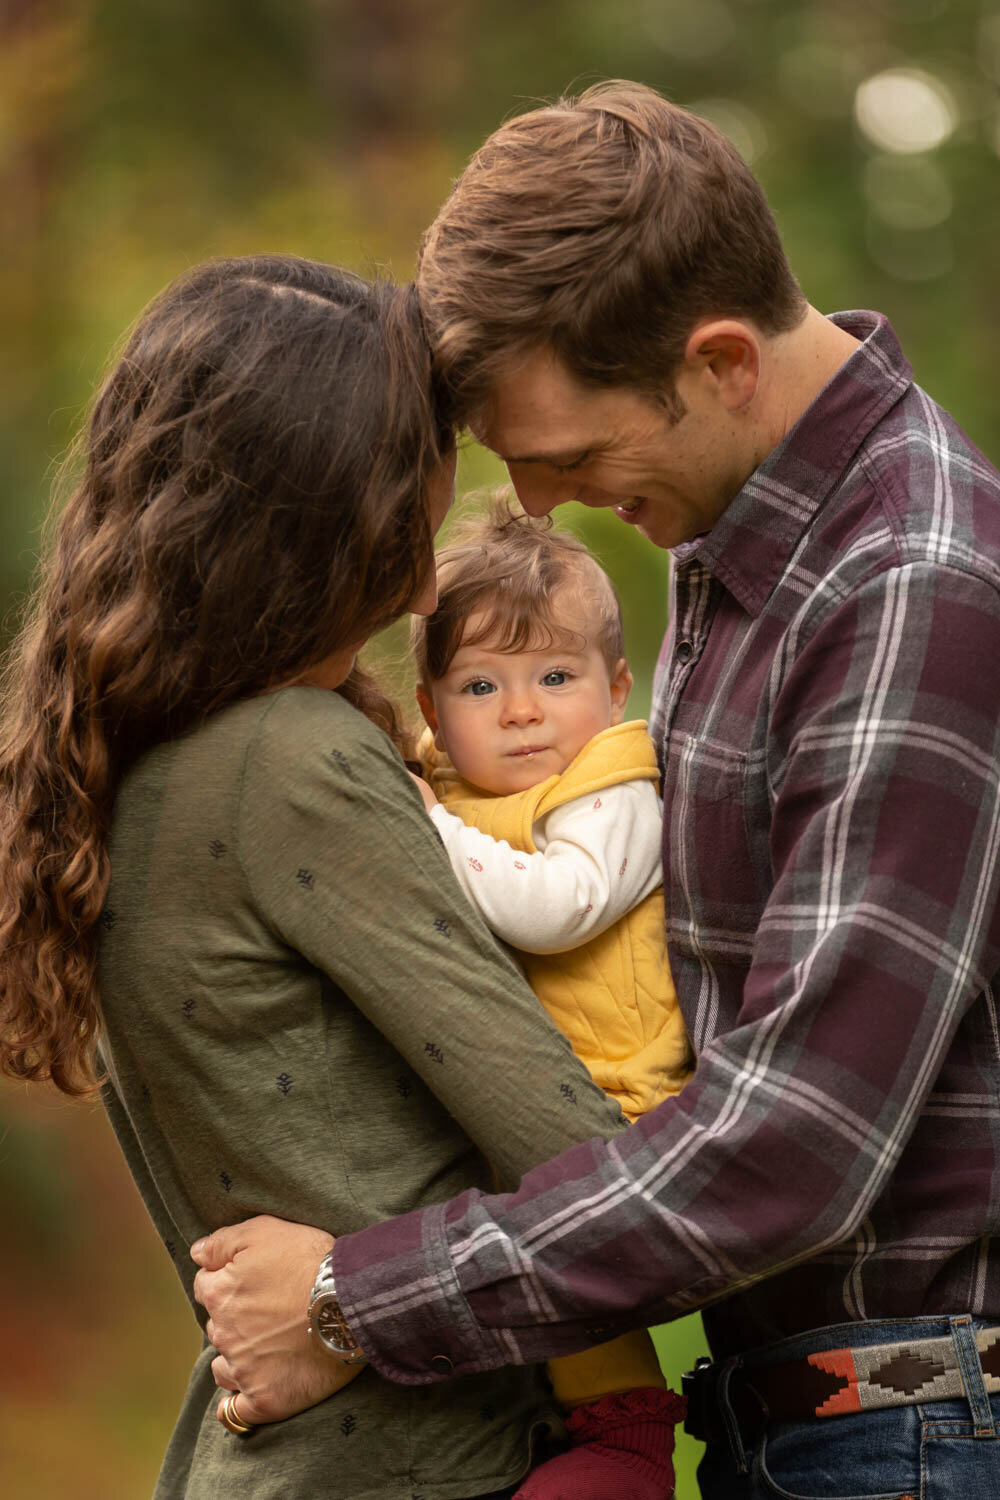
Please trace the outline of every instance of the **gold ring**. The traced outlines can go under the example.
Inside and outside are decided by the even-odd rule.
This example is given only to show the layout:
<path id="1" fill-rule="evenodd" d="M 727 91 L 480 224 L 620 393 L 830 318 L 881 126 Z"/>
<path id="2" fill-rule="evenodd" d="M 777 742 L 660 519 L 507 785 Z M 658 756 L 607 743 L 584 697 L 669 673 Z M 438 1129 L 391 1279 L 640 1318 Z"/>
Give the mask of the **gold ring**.
<path id="1" fill-rule="evenodd" d="M 255 1424 L 245 1422 L 238 1414 L 235 1404 L 239 1392 L 231 1392 L 223 1403 L 219 1413 L 220 1420 L 230 1433 L 239 1436 L 246 1436 L 254 1430 Z"/>

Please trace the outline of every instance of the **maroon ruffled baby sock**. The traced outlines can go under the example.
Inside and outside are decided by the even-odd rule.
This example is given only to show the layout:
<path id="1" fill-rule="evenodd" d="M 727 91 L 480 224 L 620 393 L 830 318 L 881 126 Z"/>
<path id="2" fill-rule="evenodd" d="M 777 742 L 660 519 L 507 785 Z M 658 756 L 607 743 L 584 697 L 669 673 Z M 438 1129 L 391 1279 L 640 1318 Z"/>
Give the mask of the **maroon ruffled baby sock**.
<path id="1" fill-rule="evenodd" d="M 672 1391 L 649 1387 L 601 1397 L 598 1401 L 574 1409 L 565 1421 L 571 1449 L 538 1466 L 517 1492 L 514 1500 L 669 1500 L 674 1494 L 674 1426 L 685 1416 L 686 1402 Z"/>

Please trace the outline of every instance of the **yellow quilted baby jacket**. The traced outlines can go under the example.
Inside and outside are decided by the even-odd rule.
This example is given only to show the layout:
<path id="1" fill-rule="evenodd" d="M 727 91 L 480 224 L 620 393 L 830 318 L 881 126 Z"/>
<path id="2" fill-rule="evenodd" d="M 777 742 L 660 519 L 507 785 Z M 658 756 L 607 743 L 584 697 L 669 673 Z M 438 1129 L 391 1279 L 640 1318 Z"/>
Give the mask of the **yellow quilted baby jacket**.
<path id="1" fill-rule="evenodd" d="M 632 1121 L 680 1089 L 690 1076 L 694 1062 L 665 955 L 663 890 L 659 887 L 610 928 L 579 947 L 560 953 L 542 955 L 518 950 L 528 980 L 543 1005 L 600 1087 L 618 1100 L 624 1112 Z M 535 853 L 531 828 L 550 811 L 582 796 L 598 797 L 602 790 L 625 781 L 658 778 L 655 756 L 645 720 L 615 725 L 594 737 L 563 772 L 522 793 L 490 797 L 462 780 L 427 732 L 420 742 L 420 755 L 434 792 L 447 809 L 488 835 L 524 852 Z"/>

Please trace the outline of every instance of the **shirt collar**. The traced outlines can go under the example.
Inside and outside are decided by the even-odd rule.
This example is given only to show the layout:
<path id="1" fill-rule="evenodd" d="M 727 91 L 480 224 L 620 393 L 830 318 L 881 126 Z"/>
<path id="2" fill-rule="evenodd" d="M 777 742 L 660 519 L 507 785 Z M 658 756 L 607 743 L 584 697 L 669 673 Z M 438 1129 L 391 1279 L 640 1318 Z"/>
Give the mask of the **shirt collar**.
<path id="1" fill-rule="evenodd" d="M 913 375 L 887 318 L 870 311 L 851 311 L 833 314 L 830 320 L 862 341 L 782 440 L 748 479 L 710 532 L 672 550 L 674 565 L 681 566 L 695 558 L 719 579 L 752 616 L 760 613 L 784 572 L 798 542 L 872 430 L 912 384 Z"/>

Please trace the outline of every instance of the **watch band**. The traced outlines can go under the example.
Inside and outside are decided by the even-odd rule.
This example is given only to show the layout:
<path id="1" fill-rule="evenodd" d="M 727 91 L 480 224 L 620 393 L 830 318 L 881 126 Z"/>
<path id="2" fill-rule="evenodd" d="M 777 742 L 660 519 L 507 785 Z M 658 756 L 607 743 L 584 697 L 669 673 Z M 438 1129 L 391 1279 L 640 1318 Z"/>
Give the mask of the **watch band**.
<path id="1" fill-rule="evenodd" d="M 313 1287 L 308 1318 L 309 1332 L 316 1337 L 335 1358 L 346 1365 L 359 1365 L 367 1362 L 366 1356 L 351 1331 L 336 1295 L 332 1264 L 333 1256 L 332 1250 L 321 1263 Z"/>

